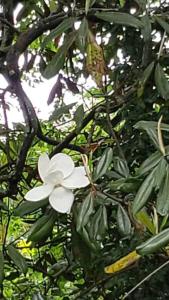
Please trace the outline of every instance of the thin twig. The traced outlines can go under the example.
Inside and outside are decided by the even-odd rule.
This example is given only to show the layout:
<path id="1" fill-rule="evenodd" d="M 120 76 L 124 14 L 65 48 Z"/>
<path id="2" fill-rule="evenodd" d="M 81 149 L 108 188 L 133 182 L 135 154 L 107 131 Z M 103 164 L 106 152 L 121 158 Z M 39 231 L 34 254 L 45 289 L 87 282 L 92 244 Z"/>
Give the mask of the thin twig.
<path id="1" fill-rule="evenodd" d="M 160 46 L 157 58 L 159 59 L 161 55 L 164 43 L 166 35 L 166 31 L 164 31 L 163 35 Z"/>
<path id="2" fill-rule="evenodd" d="M 1 17 L 0 18 L 0 22 L 7 25 L 9 27 L 15 32 L 18 34 L 20 34 L 19 30 L 12 25 L 8 20 Z"/>
<path id="3" fill-rule="evenodd" d="M 148 275 L 135 286 L 122 298 L 122 300 L 126 299 L 130 294 L 131 296 L 131 292 L 132 293 L 146 281 L 152 277 L 152 276 L 163 268 L 167 265 L 169 264 L 169 260 L 167 260 L 167 261 L 157 268 L 152 272 Z"/>

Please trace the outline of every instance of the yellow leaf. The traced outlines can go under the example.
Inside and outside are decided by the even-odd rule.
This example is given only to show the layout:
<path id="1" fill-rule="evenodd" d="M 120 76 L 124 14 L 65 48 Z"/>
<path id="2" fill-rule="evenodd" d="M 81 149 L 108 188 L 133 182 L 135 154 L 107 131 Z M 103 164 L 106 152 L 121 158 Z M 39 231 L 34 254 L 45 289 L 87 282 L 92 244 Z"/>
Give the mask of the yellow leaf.
<path id="1" fill-rule="evenodd" d="M 6 229 L 6 226 L 1 224 L 0 227 L 0 245 L 2 245 L 4 241 Z"/>
<path id="2" fill-rule="evenodd" d="M 106 70 L 103 52 L 103 50 L 100 45 L 98 45 L 95 39 L 95 38 L 91 32 L 89 32 L 87 48 L 87 52 L 86 65 L 87 70 L 91 75 L 93 79 L 99 87 L 102 87 L 103 85 L 102 80 L 103 74 L 104 76 L 106 72 L 104 71 Z"/>
<path id="3" fill-rule="evenodd" d="M 142 209 L 144 210 L 139 211 L 136 215 L 135 217 L 137 221 L 138 221 L 142 224 L 153 234 L 157 233 L 156 232 L 156 229 L 153 223 L 151 218 L 146 211 L 147 210 Z"/>
<path id="4" fill-rule="evenodd" d="M 122 270 L 136 262 L 141 256 L 135 251 L 130 252 L 128 255 L 127 255 L 120 259 L 114 263 L 104 268 L 105 273 L 110 274 L 118 272 Z"/>

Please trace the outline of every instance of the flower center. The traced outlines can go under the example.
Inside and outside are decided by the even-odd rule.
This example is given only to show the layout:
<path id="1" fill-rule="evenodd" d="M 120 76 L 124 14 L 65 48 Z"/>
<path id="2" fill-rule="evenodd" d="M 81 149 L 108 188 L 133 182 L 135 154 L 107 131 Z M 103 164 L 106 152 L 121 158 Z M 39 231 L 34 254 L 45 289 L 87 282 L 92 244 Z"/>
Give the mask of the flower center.
<path id="1" fill-rule="evenodd" d="M 45 183 L 53 185 L 55 187 L 60 186 L 62 184 L 64 176 L 62 172 L 60 171 L 54 171 L 56 172 L 52 172 L 48 174 L 45 178 Z"/>

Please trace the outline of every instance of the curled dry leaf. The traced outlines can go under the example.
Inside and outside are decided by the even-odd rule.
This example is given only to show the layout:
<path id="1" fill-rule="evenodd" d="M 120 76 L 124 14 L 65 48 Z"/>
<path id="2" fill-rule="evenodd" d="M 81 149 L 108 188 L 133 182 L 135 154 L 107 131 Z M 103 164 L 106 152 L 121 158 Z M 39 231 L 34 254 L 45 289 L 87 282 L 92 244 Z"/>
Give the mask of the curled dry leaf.
<path id="1" fill-rule="evenodd" d="M 47 99 L 47 104 L 50 105 L 54 100 L 55 96 L 58 96 L 56 97 L 61 98 L 62 96 L 63 83 L 61 81 L 62 75 L 59 75 L 56 82 L 52 88 L 49 94 L 48 101 Z"/>
<path id="2" fill-rule="evenodd" d="M 79 93 L 79 88 L 78 90 L 77 84 L 68 78 L 64 78 L 66 77 L 63 78 L 69 90 L 74 94 L 75 94 Z"/>
<path id="3" fill-rule="evenodd" d="M 94 37 L 90 31 L 89 34 L 89 41 L 87 45 L 87 50 L 86 67 L 88 72 L 96 83 L 98 87 L 102 88 L 103 85 L 102 78 L 106 73 L 106 69 L 103 52 L 102 47 L 99 45 L 97 43 Z"/>

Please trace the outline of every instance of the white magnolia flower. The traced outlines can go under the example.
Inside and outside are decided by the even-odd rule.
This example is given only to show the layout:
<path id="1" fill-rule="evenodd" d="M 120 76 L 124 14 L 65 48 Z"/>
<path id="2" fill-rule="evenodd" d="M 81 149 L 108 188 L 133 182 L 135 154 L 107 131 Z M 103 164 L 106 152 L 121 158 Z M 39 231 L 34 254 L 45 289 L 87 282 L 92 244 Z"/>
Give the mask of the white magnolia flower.
<path id="1" fill-rule="evenodd" d="M 47 198 L 49 195 L 49 201 L 52 207 L 57 211 L 63 213 L 70 212 L 70 210 L 74 200 L 74 196 L 72 190 L 78 188 L 86 187 L 89 183 L 89 180 L 86 175 L 85 168 L 83 167 L 75 167 L 73 161 L 70 156 L 62 153 L 55 154 L 50 160 L 46 153 L 40 156 L 38 162 L 38 168 L 39 174 L 44 184 L 40 186 L 36 187 L 32 189 L 25 195 L 25 199 L 29 201 L 38 201 Z"/>

